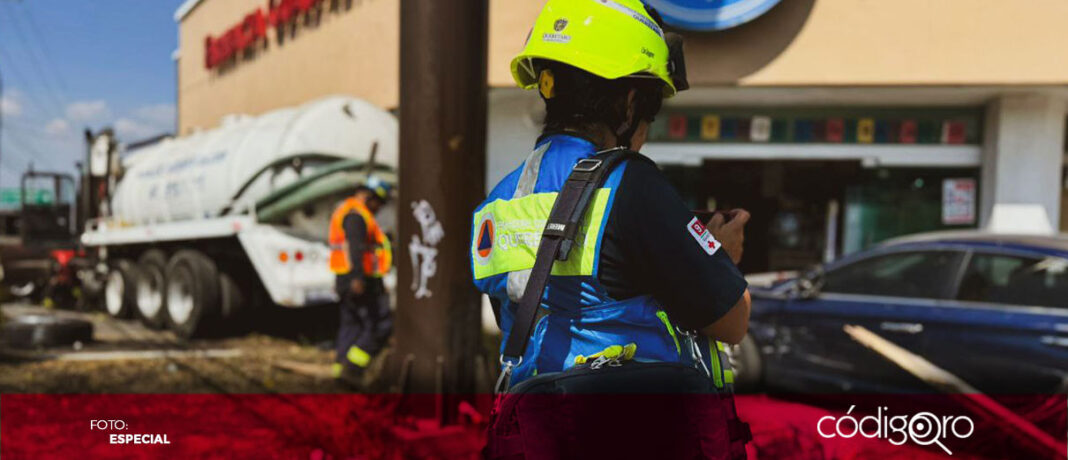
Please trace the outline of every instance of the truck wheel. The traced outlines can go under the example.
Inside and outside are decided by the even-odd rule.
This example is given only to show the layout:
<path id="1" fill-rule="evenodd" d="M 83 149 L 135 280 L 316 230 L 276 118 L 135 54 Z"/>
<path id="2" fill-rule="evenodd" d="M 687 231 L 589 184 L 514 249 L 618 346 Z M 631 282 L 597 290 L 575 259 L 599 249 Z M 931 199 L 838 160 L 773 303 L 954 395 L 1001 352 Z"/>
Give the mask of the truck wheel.
<path id="1" fill-rule="evenodd" d="M 245 300 L 241 288 L 233 278 L 227 273 L 219 271 L 219 289 L 220 315 L 222 320 L 225 321 L 225 329 L 226 333 L 241 333 L 245 332 L 244 324 L 247 322 L 241 320 L 244 316 L 244 310 Z"/>
<path id="2" fill-rule="evenodd" d="M 212 322 L 218 319 L 220 293 L 218 271 L 214 262 L 198 251 L 192 250 L 181 250 L 174 254 L 167 266 L 166 274 L 166 305 L 168 326 L 181 338 L 188 339 L 205 333 L 211 328 Z"/>
<path id="3" fill-rule="evenodd" d="M 244 305 L 244 298 L 240 288 L 236 281 L 227 273 L 219 272 L 219 279 L 220 301 L 220 310 L 223 318 L 233 318 L 241 315 Z"/>
<path id="4" fill-rule="evenodd" d="M 110 316 L 116 318 L 128 318 L 133 309 L 135 302 L 135 288 L 136 280 L 132 263 L 124 259 L 119 259 L 109 269 L 105 287 L 105 309 Z"/>
<path id="5" fill-rule="evenodd" d="M 165 278 L 166 256 L 161 250 L 153 249 L 144 253 L 139 259 L 139 273 L 136 292 L 136 308 L 137 314 L 143 324 L 152 329 L 160 329 L 166 326 L 165 289 Z"/>

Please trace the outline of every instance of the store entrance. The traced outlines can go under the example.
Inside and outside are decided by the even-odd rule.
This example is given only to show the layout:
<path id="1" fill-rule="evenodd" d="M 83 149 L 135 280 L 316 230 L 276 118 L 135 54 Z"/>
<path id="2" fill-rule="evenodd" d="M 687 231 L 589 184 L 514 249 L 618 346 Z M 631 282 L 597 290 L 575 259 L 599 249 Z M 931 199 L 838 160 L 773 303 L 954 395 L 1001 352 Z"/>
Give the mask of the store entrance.
<path id="1" fill-rule="evenodd" d="M 728 160 L 710 159 L 697 166 L 664 166 L 664 172 L 679 189 L 687 203 L 693 210 L 745 208 L 751 212 L 752 218 L 747 226 L 745 252 L 740 268 L 745 273 L 804 269 L 839 256 L 865 249 L 894 236 L 933 230 L 975 227 L 975 221 L 947 222 L 943 213 L 943 188 L 946 181 L 977 180 L 978 168 L 864 168 L 859 160 Z"/>
<path id="2" fill-rule="evenodd" d="M 832 249 L 837 238 L 840 212 L 845 190 L 856 182 L 862 169 L 860 161 L 776 161 L 754 160 L 706 160 L 702 166 L 705 185 L 705 201 L 696 204 L 719 209 L 745 208 L 751 212 L 752 218 L 747 226 L 745 252 L 740 268 L 746 273 L 806 268 L 822 261 L 827 250 L 829 235 Z"/>

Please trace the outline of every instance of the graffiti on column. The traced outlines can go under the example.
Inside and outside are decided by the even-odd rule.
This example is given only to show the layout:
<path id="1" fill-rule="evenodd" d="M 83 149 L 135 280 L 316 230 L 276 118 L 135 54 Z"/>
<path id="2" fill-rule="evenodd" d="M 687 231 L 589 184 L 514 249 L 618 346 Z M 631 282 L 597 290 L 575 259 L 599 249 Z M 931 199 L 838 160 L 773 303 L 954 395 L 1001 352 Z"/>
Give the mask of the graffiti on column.
<path id="1" fill-rule="evenodd" d="M 420 225 L 422 234 L 413 235 L 409 247 L 413 268 L 413 279 L 411 287 L 416 299 L 429 298 L 433 295 L 428 286 L 428 282 L 436 273 L 437 266 L 436 259 L 438 251 L 437 246 L 444 237 L 444 230 L 442 224 L 437 220 L 436 215 L 430 203 L 425 200 L 411 203 L 413 215 Z"/>

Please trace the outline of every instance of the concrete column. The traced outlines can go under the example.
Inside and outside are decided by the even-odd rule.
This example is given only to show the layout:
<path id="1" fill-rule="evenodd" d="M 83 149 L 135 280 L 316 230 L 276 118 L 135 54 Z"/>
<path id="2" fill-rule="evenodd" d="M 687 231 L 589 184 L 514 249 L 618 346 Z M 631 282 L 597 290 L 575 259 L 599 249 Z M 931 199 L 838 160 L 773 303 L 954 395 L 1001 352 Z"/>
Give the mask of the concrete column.
<path id="1" fill-rule="evenodd" d="M 985 121 L 980 208 L 980 223 L 982 227 L 1012 225 L 1017 224 L 1037 231 L 1037 220 L 1044 217 L 1049 228 L 1056 229 L 1060 220 L 1065 127 L 1068 108 L 1065 101 L 1053 96 L 1033 94 L 1002 95 L 988 106 Z M 995 208 L 999 217 L 994 221 Z"/>

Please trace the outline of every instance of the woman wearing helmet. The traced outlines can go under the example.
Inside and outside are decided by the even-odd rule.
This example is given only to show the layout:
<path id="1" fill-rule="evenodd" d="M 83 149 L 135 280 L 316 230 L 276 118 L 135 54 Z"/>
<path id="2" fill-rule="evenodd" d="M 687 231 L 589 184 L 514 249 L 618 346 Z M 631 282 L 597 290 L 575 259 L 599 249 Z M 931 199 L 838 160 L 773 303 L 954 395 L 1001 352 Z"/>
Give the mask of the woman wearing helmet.
<path id="1" fill-rule="evenodd" d="M 521 88 L 536 89 L 547 106 L 543 131 L 527 160 L 497 185 L 474 213 L 471 253 L 475 285 L 489 296 L 502 331 L 500 391 L 486 453 L 491 458 L 518 452 L 533 457 L 588 448 L 582 434 L 655 420 L 643 442 L 624 445 L 629 456 L 651 446 L 660 455 L 721 458 L 743 457 L 749 429 L 736 419 L 730 398 L 733 376 L 722 343 L 738 343 L 747 331 L 750 304 L 747 285 L 738 268 L 747 213 L 740 210 L 700 223 L 652 161 L 638 154 L 663 99 L 687 88 L 680 36 L 664 32 L 658 15 L 638 0 L 550 0 L 539 16 L 522 51 L 512 62 L 512 74 Z M 631 396 L 620 400 L 622 413 L 584 405 L 597 399 L 530 398 L 534 393 L 682 393 L 702 395 L 662 417 L 626 409 L 644 402 Z M 573 221 L 559 220 L 568 210 L 581 218 Z"/>

